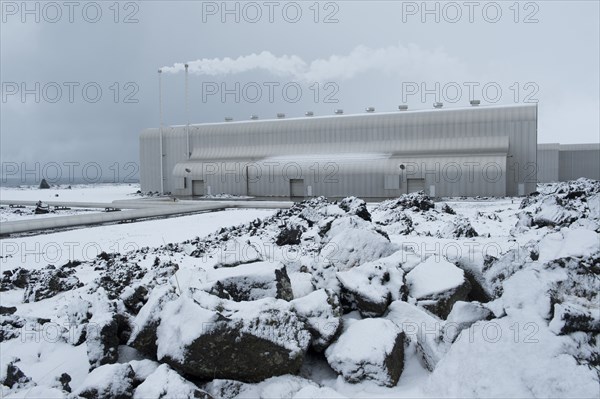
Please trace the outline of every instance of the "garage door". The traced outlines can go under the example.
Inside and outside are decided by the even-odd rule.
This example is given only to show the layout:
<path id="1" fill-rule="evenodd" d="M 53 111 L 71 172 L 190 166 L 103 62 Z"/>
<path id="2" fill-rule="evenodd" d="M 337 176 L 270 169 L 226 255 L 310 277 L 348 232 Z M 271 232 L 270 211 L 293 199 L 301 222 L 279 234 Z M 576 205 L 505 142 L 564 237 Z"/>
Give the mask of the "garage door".
<path id="1" fill-rule="evenodd" d="M 407 179 L 407 193 L 411 193 L 425 190 L 425 179 Z"/>
<path id="2" fill-rule="evenodd" d="M 205 195 L 204 180 L 192 180 L 192 195 L 195 196 L 201 196 Z"/>
<path id="3" fill-rule="evenodd" d="M 291 197 L 304 197 L 305 195 L 304 184 L 304 180 L 302 179 L 291 179 L 290 182 L 290 189 Z"/>

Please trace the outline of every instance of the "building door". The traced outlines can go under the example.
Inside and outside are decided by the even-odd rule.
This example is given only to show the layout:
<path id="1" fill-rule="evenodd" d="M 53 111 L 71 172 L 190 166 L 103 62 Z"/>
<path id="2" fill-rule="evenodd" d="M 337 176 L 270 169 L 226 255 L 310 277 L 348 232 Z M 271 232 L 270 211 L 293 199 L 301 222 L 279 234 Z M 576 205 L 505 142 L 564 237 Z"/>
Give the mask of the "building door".
<path id="1" fill-rule="evenodd" d="M 205 195 L 204 180 L 192 180 L 192 195 L 195 196 L 201 196 Z"/>
<path id="2" fill-rule="evenodd" d="M 302 179 L 290 179 L 290 189 L 291 197 L 304 197 L 305 195 L 304 184 L 304 180 Z"/>
<path id="3" fill-rule="evenodd" d="M 425 179 L 407 179 L 407 193 L 411 193 L 425 190 Z"/>

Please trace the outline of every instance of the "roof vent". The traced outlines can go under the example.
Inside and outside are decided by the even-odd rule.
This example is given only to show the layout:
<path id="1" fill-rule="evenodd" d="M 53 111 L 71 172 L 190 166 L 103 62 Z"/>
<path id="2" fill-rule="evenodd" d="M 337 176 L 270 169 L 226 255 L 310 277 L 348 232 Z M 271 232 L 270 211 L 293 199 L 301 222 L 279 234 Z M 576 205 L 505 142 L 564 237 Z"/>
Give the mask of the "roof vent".
<path id="1" fill-rule="evenodd" d="M 433 107 L 437 109 L 441 109 L 443 107 L 443 103 L 439 102 L 437 102 L 433 104 Z"/>
<path id="2" fill-rule="evenodd" d="M 280 119 L 285 118 L 285 113 L 277 113 L 277 118 Z"/>
<path id="3" fill-rule="evenodd" d="M 366 112 L 371 113 L 375 112 L 375 108 L 373 107 L 367 107 L 365 110 Z"/>
<path id="4" fill-rule="evenodd" d="M 480 100 L 471 100 L 470 102 L 471 106 L 479 106 L 480 104 Z"/>
<path id="5" fill-rule="evenodd" d="M 314 116 L 314 112 L 312 111 L 307 111 L 306 113 L 305 111 L 305 116 L 310 117 Z"/>
<path id="6" fill-rule="evenodd" d="M 257 120 L 259 119 L 258 115 L 251 115 L 250 118 L 252 120 Z"/>
<path id="7" fill-rule="evenodd" d="M 231 117 L 226 117 L 224 118 L 225 122 L 232 122 L 233 120 L 233 118 Z"/>
<path id="8" fill-rule="evenodd" d="M 400 111 L 404 111 L 408 110 L 408 105 L 399 105 L 398 108 Z"/>
<path id="9" fill-rule="evenodd" d="M 337 115 L 340 115 L 344 113 L 343 109 L 337 109 L 333 112 Z"/>

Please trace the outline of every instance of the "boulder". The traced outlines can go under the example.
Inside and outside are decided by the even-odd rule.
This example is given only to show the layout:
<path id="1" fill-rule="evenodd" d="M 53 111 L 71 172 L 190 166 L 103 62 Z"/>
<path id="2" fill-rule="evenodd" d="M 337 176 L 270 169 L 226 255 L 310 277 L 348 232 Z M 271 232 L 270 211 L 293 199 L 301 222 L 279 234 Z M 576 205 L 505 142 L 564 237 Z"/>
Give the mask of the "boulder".
<path id="1" fill-rule="evenodd" d="M 133 397 L 135 372 L 129 364 L 113 364 L 111 365 L 103 365 L 93 370 L 86 378 L 74 394 L 77 397 L 81 397 L 87 399 L 129 399 Z"/>
<path id="2" fill-rule="evenodd" d="M 165 303 L 177 298 L 174 288 L 170 286 L 161 286 L 156 288 L 151 292 L 147 301 L 141 309 L 134 319 L 132 324 L 136 327 L 129 338 L 128 344 L 150 358 L 156 358 L 157 354 L 157 328 L 160 322 L 160 313 Z"/>
<path id="3" fill-rule="evenodd" d="M 226 267 L 233 267 L 244 264 L 262 261 L 263 259 L 262 255 L 250 241 L 235 238 L 228 240 L 216 249 L 216 261 L 215 268 Z"/>
<path id="4" fill-rule="evenodd" d="M 0 343 L 16 338 L 17 338 L 21 335 L 22 329 L 25 325 L 27 321 L 23 318 L 15 314 L 9 315 L 0 315 Z"/>
<path id="5" fill-rule="evenodd" d="M 444 238 L 469 238 L 476 237 L 479 235 L 472 226 L 468 218 L 462 217 L 456 217 L 452 222 L 448 222 L 444 227 L 438 234 L 439 237 Z"/>
<path id="6" fill-rule="evenodd" d="M 209 272 L 206 290 L 215 295 L 225 299 L 230 299 L 236 301 L 251 301 L 268 297 L 277 298 L 289 301 L 293 298 L 291 283 L 284 265 L 279 262 L 255 262 L 234 267 L 222 268 Z"/>
<path id="7" fill-rule="evenodd" d="M 397 198 L 384 201 L 373 210 L 372 214 L 391 211 L 397 211 L 410 210 L 423 212 L 436 208 L 433 200 L 422 191 L 413 193 L 404 194 Z"/>
<path id="8" fill-rule="evenodd" d="M 439 320 L 422 309 L 412 304 L 402 301 L 394 301 L 389 307 L 385 319 L 390 320 L 405 332 L 407 339 L 416 344 L 417 351 L 420 355 L 425 366 L 429 371 L 433 371 L 437 364 L 446 352 L 447 348 L 442 339 L 441 324 Z"/>
<path id="9" fill-rule="evenodd" d="M 354 216 L 346 218 L 340 218 L 333 221 L 329 230 L 325 235 L 323 239 L 323 247 L 320 253 L 326 263 L 333 265 L 337 271 L 343 271 L 367 262 L 391 255 L 399 248 L 396 245 L 391 243 L 387 235 L 376 229 L 372 224 Z"/>
<path id="10" fill-rule="evenodd" d="M 339 207 L 347 213 L 351 215 L 355 215 L 366 221 L 371 221 L 371 215 L 367 208 L 366 202 L 363 200 L 356 197 L 346 197 L 339 203 Z"/>
<path id="11" fill-rule="evenodd" d="M 197 399 L 213 399 L 210 395 L 182 377 L 166 364 L 162 364 L 139 385 L 135 390 L 133 397 L 135 399 L 160 398 Z"/>
<path id="12" fill-rule="evenodd" d="M 450 343 L 454 342 L 461 332 L 463 330 L 468 328 L 476 322 L 483 320 L 490 320 L 495 317 L 492 311 L 478 302 L 469 302 L 457 301 L 450 312 L 442 329 L 443 337 L 444 341 Z"/>
<path id="13" fill-rule="evenodd" d="M 292 225 L 287 225 L 280 229 L 279 234 L 276 239 L 276 245 L 280 246 L 289 245 L 296 245 L 300 244 L 303 231 L 300 226 Z"/>
<path id="14" fill-rule="evenodd" d="M 168 364 L 178 371 L 200 379 L 224 378 L 252 382 L 259 381 L 272 376 L 298 372 L 311 339 L 311 335 L 295 313 L 289 310 L 289 303 L 272 298 L 249 302 L 238 302 L 223 300 L 202 291 L 197 291 L 192 294 L 188 293 L 166 303 L 158 313 L 159 322 L 155 338 L 158 360 Z"/>
<path id="15" fill-rule="evenodd" d="M 336 276 L 342 287 L 341 293 L 343 302 L 351 309 L 357 309 L 363 317 L 378 317 L 384 314 L 388 306 L 393 300 L 406 299 L 406 288 L 404 284 L 404 273 L 400 266 L 399 252 L 391 256 L 363 264 L 346 271 L 338 272 Z"/>
<path id="16" fill-rule="evenodd" d="M 311 346 L 316 352 L 321 352 L 338 336 L 341 331 L 342 323 L 342 311 L 339 299 L 335 293 L 330 290 L 320 289 L 300 298 L 291 301 L 291 308 L 305 324 L 312 337 Z"/>
<path id="17" fill-rule="evenodd" d="M 68 268 L 56 268 L 53 266 L 47 266 L 45 269 L 32 271 L 29 274 L 28 281 L 25 287 L 24 297 L 23 302 L 35 302 L 55 296 L 59 293 L 82 287 L 83 285 L 75 275 L 75 270 Z"/>
<path id="18" fill-rule="evenodd" d="M 455 302 L 466 300 L 471 288 L 463 270 L 451 263 L 441 256 L 433 255 L 428 258 L 413 269 L 406 275 L 406 279 L 409 289 L 409 295 L 416 299 L 418 305 L 423 307 L 434 314 L 444 319 L 448 316 Z"/>
<path id="19" fill-rule="evenodd" d="M 334 343 L 330 345 L 325 352 L 328 364 L 348 382 L 357 383 L 366 380 L 370 380 L 380 385 L 391 387 L 396 385 L 403 370 L 404 362 L 404 332 L 391 321 L 379 318 L 357 320 L 351 323 Z"/>
<path id="20" fill-rule="evenodd" d="M 70 383 L 72 379 L 70 375 L 67 373 L 62 373 L 56 380 L 58 384 L 60 387 L 60 389 L 66 392 L 72 392 L 72 388 L 71 388 L 69 383 Z"/>
<path id="21" fill-rule="evenodd" d="M 6 364 L 3 369 L 0 373 L 0 385 L 6 386 L 10 388 L 22 387 L 27 385 L 31 383 L 31 379 L 22 372 L 15 364 L 19 359 L 15 359 Z"/>
<path id="22" fill-rule="evenodd" d="M 551 331 L 559 335 L 567 334 L 580 331 L 588 332 L 596 334 L 600 334 L 600 316 L 597 305 L 592 305 L 578 298 L 572 298 L 570 303 L 566 303 L 554 304 L 554 315 L 549 325 Z"/>
<path id="23" fill-rule="evenodd" d="M 11 315 L 15 313 L 17 309 L 16 307 L 8 307 L 0 306 L 0 315 Z"/>

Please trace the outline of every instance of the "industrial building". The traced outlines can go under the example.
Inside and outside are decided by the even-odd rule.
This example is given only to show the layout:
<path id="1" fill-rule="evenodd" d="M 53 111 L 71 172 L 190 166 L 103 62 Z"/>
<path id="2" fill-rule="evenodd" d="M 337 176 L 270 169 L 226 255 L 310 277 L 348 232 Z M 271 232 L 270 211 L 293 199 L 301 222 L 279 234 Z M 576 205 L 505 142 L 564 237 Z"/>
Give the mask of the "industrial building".
<path id="1" fill-rule="evenodd" d="M 582 177 L 593 179 L 600 180 L 600 143 L 578 144 L 568 144 L 549 143 L 538 145 L 538 181 L 544 183 L 573 180 Z"/>
<path id="2" fill-rule="evenodd" d="M 226 194 L 260 197 L 302 197 L 322 195 L 333 198 L 353 195 L 363 198 L 393 198 L 405 193 L 422 190 L 432 196 L 506 196 L 525 195 L 536 190 L 537 122 L 537 105 L 480 106 L 474 101 L 470 107 L 445 109 L 438 104 L 434 109 L 409 111 L 401 105 L 398 111 L 377 113 L 369 107 L 364 114 L 344 115 L 341 109 L 328 116 L 314 116 L 309 112 L 302 118 L 287 118 L 281 113 L 274 119 L 262 120 L 253 115 L 248 121 L 233 121 L 154 128 L 143 131 L 140 138 L 140 179 L 142 191 L 170 193 L 177 196 L 194 196 Z"/>

